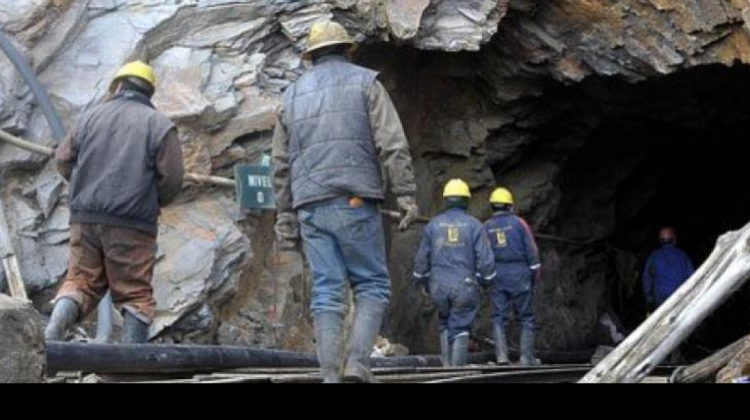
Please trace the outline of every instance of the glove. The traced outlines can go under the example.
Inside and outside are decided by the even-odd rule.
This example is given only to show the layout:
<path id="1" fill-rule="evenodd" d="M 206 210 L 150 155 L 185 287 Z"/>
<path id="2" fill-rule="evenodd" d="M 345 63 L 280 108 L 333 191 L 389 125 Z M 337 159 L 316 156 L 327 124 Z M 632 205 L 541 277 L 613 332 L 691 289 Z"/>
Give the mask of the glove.
<path id="1" fill-rule="evenodd" d="M 484 278 L 480 273 L 476 273 L 475 276 L 476 281 L 478 285 L 479 285 L 481 290 L 487 291 L 491 286 L 492 285 L 492 281 L 488 281 L 484 279 Z"/>
<path id="2" fill-rule="evenodd" d="M 419 277 L 415 275 L 413 279 L 415 285 L 419 288 L 421 292 L 424 297 L 430 297 L 429 284 L 429 280 L 425 278 L 421 277 Z"/>
<path id="3" fill-rule="evenodd" d="M 275 227 L 277 244 L 279 250 L 286 251 L 293 251 L 298 249 L 300 240 L 299 225 L 298 219 L 296 213 L 290 212 L 283 212 L 278 215 Z"/>
<path id="4" fill-rule="evenodd" d="M 541 266 L 540 268 L 532 269 L 533 275 L 533 277 L 536 283 L 537 283 L 541 282 L 542 278 L 542 273 Z"/>
<path id="5" fill-rule="evenodd" d="M 402 196 L 397 199 L 398 204 L 399 208 L 404 215 L 404 216 L 398 228 L 402 231 L 406 231 L 416 221 L 419 216 L 419 208 L 414 197 L 410 196 Z"/>
<path id="6" fill-rule="evenodd" d="M 422 295 L 426 298 L 431 298 L 431 294 L 429 288 L 429 283 L 426 282 L 420 286 L 423 286 L 421 287 Z"/>

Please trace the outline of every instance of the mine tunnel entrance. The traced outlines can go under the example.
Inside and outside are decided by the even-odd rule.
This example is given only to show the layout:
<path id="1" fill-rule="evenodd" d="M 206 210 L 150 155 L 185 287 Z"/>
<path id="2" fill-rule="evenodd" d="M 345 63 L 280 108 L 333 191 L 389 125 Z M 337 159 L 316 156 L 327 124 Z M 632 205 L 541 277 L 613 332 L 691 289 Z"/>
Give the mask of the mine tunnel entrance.
<path id="1" fill-rule="evenodd" d="M 420 188 L 419 200 L 427 215 L 441 212 L 440 187 L 449 177 L 466 177 L 481 185 L 505 184 L 515 188 L 520 196 L 536 195 L 531 205 L 521 210 L 540 233 L 566 240 L 539 239 L 547 270 L 537 297 L 540 326 L 539 348 L 553 352 L 567 352 L 593 348 L 603 343 L 596 323 L 606 311 L 616 314 L 627 333 L 642 323 L 647 312 L 640 279 L 647 256 L 658 247 L 657 232 L 663 225 L 677 228 L 680 244 L 698 267 L 708 257 L 720 235 L 750 223 L 750 165 L 742 149 L 750 131 L 750 67 L 709 66 L 688 70 L 634 84 L 608 77 L 592 77 L 569 87 L 551 81 L 541 82 L 541 96 L 500 104 L 493 95 L 493 85 L 482 77 L 483 52 L 454 54 L 366 46 L 355 61 L 378 70 L 398 109 L 412 145 Z M 437 351 L 436 325 L 416 293 L 408 287 L 411 258 L 419 241 L 419 234 L 393 239 L 391 251 L 394 297 L 387 333 L 416 352 Z M 692 359 L 700 358 L 750 333 L 750 287 L 746 287 L 712 316 L 686 346 L 685 354 Z M 471 212 L 480 217 L 489 217 L 489 209 L 478 200 Z M 486 313 L 478 330 L 490 337 Z M 545 184 L 528 190 L 528 179 L 538 178 Z"/>
<path id="2" fill-rule="evenodd" d="M 593 128 L 580 149 L 570 154 L 562 172 L 561 188 L 563 197 L 556 225 L 565 236 L 602 238 L 606 240 L 609 258 L 607 279 L 610 284 L 606 295 L 613 310 L 621 318 L 626 330 L 633 330 L 643 321 L 646 310 L 641 290 L 641 272 L 650 252 L 658 248 L 657 233 L 662 226 L 675 226 L 679 235 L 679 246 L 687 252 L 697 267 L 707 259 L 720 235 L 750 223 L 750 165 L 744 151 L 750 130 L 750 68 L 714 66 L 689 70 L 653 81 L 630 85 L 609 79 L 594 79 L 560 94 L 573 96 L 580 104 L 579 122 L 589 121 Z M 709 319 L 686 345 L 685 352 L 688 357 L 700 358 L 746 335 L 750 329 L 750 287 L 745 287 Z"/>

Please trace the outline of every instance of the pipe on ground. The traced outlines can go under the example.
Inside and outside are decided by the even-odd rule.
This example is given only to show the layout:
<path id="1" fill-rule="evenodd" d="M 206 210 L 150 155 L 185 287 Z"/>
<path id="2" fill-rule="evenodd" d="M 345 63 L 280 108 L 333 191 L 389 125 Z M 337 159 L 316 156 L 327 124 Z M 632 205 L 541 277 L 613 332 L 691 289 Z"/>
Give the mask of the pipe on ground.
<path id="1" fill-rule="evenodd" d="M 90 372 L 104 374 L 120 374 L 207 373 L 240 368 L 319 368 L 317 357 L 313 355 L 271 350 L 261 350 L 238 347 L 214 346 L 156 345 L 121 345 L 66 343 L 47 343 L 47 369 L 48 373 L 67 372 Z M 439 356 L 408 356 L 402 357 L 372 359 L 372 367 L 377 368 L 420 367 L 439 367 L 443 365 Z M 476 364 L 489 362 L 494 356 L 490 353 L 480 353 L 471 355 L 470 362 Z"/>

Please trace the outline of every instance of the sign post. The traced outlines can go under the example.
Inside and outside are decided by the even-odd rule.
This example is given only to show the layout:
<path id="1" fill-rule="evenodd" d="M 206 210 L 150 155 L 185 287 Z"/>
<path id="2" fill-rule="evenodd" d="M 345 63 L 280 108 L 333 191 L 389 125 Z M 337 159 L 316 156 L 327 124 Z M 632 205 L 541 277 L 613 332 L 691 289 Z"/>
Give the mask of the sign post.
<path id="1" fill-rule="evenodd" d="M 235 177 L 237 184 L 237 199 L 240 206 L 243 210 L 276 210 L 275 195 L 272 178 L 272 169 L 270 156 L 264 155 L 261 165 L 237 165 L 235 168 Z"/>

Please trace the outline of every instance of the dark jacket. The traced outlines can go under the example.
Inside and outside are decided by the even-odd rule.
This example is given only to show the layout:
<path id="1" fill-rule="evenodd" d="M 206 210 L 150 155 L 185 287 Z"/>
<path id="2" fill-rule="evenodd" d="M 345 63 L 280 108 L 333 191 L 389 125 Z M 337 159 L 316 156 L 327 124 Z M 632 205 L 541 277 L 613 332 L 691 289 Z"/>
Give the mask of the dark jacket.
<path id="1" fill-rule="evenodd" d="M 144 95 L 128 92 L 120 95 L 86 113 L 80 121 L 76 129 L 57 151 L 57 162 L 60 173 L 70 181 L 69 203 L 71 212 L 71 224 L 96 224 L 136 229 L 156 234 L 160 208 L 170 203 L 180 191 L 184 175 L 182 155 L 176 129 L 167 117 L 156 111 L 150 101 Z"/>
<path id="2" fill-rule="evenodd" d="M 645 268 L 643 278 L 644 293 L 646 301 L 652 305 L 661 305 L 694 274 L 695 270 L 692 262 L 685 252 L 681 250 L 674 245 L 665 245 L 650 256 Z"/>

